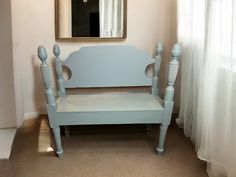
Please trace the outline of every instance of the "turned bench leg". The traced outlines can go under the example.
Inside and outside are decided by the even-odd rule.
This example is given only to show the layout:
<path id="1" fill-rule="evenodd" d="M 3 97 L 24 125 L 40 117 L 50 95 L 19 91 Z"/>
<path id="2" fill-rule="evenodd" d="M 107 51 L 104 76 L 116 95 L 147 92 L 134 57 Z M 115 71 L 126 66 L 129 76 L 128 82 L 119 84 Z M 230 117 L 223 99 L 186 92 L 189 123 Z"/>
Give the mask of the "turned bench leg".
<path id="1" fill-rule="evenodd" d="M 151 124 L 146 124 L 146 133 L 150 133 L 151 132 L 152 126 Z"/>
<path id="2" fill-rule="evenodd" d="M 53 132 L 56 145 L 56 153 L 59 158 L 63 157 L 63 151 L 61 143 L 61 142 L 60 127 L 57 127 L 52 129 L 53 131 Z"/>
<path id="3" fill-rule="evenodd" d="M 66 137 L 70 137 L 70 126 L 64 126 L 65 130 L 65 135 Z"/>
<path id="4" fill-rule="evenodd" d="M 178 44 L 175 44 L 171 52 L 171 60 L 169 64 L 168 81 L 168 86 L 166 87 L 164 99 L 164 111 L 162 125 L 161 123 L 160 129 L 159 144 L 157 148 L 156 147 L 156 151 L 158 154 L 162 154 L 164 151 L 164 143 L 169 123 L 170 125 L 172 113 L 174 104 L 173 100 L 174 96 L 174 90 L 175 92 L 174 85 L 177 75 L 179 67 L 179 61 L 178 61 L 181 54 L 182 49 L 181 45 L 177 43 Z"/>
<path id="5" fill-rule="evenodd" d="M 159 155 L 163 153 L 164 151 L 164 147 L 165 139 L 168 127 L 168 125 L 162 125 L 164 124 L 160 125 L 160 131 L 159 140 L 159 144 L 157 148 L 156 149 L 156 153 Z"/>

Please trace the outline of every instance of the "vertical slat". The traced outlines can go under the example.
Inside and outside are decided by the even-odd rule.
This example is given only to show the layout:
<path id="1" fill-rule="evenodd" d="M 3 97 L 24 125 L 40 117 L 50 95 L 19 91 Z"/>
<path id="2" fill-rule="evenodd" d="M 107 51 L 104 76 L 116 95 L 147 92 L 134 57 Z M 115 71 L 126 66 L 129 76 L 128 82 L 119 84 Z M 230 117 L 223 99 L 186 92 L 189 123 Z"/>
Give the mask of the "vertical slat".
<path id="1" fill-rule="evenodd" d="M 156 55 L 155 60 L 154 71 L 152 83 L 152 92 L 151 90 L 152 95 L 157 96 L 159 95 L 159 76 L 161 61 L 162 53 L 164 49 L 164 47 L 162 43 L 158 43 L 158 45 L 156 49 Z"/>
<path id="2" fill-rule="evenodd" d="M 52 89 L 51 78 L 50 69 L 48 64 L 46 63 L 47 57 L 46 49 L 42 46 L 39 46 L 38 49 L 38 56 L 42 63 L 40 66 L 40 68 L 42 76 L 44 82 L 46 98 L 47 98 L 47 103 L 50 105 L 55 105 L 55 99 L 54 94 Z"/>
<path id="3" fill-rule="evenodd" d="M 57 79 L 58 95 L 60 97 L 62 97 L 66 95 L 64 84 L 64 81 L 62 69 L 62 63 L 60 57 L 59 58 L 60 53 L 60 49 L 58 45 L 54 45 L 53 48 L 53 52 L 55 56 L 55 61 L 56 75 Z"/>

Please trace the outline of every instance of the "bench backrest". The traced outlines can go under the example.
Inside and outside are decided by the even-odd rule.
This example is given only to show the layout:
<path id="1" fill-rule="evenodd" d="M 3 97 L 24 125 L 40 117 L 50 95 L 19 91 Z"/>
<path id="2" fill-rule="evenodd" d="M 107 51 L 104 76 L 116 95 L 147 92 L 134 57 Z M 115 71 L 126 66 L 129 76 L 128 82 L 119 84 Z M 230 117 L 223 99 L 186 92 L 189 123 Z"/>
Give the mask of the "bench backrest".
<path id="1" fill-rule="evenodd" d="M 74 88 L 97 87 L 118 87 L 141 86 L 152 86 L 152 79 L 147 77 L 145 72 L 148 65 L 156 61 L 151 58 L 144 52 L 132 46 L 91 46 L 89 47 L 82 47 L 80 50 L 70 54 L 68 58 L 61 63 L 71 70 L 71 77 L 69 80 L 65 80 L 64 83 L 65 88 Z"/>
<path id="2" fill-rule="evenodd" d="M 88 47 L 83 47 L 80 51 L 72 53 L 63 63 L 65 65 L 71 69 L 72 73 L 71 78 L 67 81 L 64 80 L 62 71 L 62 62 L 59 56 L 60 54 L 60 50 L 58 46 L 54 44 L 53 51 L 56 57 L 55 61 L 57 81 L 58 91 L 58 96 L 66 96 L 65 88 L 82 87 L 111 87 L 134 86 L 152 86 L 151 94 L 154 96 L 159 96 L 159 89 L 158 85 L 159 77 L 159 71 L 161 59 L 161 55 L 163 50 L 163 46 L 160 42 L 156 48 L 157 54 L 155 58 L 155 62 L 152 80 L 146 77 L 145 71 L 148 65 L 149 65 L 154 61 L 143 52 L 131 46 L 110 46 Z M 166 104 L 173 106 L 174 89 L 174 85 L 178 71 L 179 65 L 179 59 L 182 49 L 180 44 L 176 43 L 172 49 L 171 54 L 171 60 L 169 64 L 168 85 L 166 88 L 164 100 Z M 40 67 L 44 83 L 46 97 L 48 105 L 55 106 L 56 103 L 51 80 L 50 68 L 46 61 L 47 59 L 47 53 L 45 47 L 39 45 L 38 50 L 38 56 L 42 63 Z"/>

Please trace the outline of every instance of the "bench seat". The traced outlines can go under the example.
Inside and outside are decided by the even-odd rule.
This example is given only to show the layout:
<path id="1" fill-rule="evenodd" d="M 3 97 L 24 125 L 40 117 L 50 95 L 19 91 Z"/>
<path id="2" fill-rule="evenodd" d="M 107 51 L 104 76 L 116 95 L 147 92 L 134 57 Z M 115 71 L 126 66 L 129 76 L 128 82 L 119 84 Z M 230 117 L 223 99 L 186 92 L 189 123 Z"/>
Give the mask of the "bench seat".
<path id="1" fill-rule="evenodd" d="M 64 97 L 59 97 L 57 100 L 57 105 L 56 112 L 96 112 L 119 111 L 147 111 L 151 110 L 155 111 L 160 110 L 164 110 L 164 109 L 161 103 L 161 99 L 158 98 L 160 97 L 155 97 L 148 93 L 121 92 L 113 92 L 109 93 L 86 94 L 71 94 L 67 95 Z"/>

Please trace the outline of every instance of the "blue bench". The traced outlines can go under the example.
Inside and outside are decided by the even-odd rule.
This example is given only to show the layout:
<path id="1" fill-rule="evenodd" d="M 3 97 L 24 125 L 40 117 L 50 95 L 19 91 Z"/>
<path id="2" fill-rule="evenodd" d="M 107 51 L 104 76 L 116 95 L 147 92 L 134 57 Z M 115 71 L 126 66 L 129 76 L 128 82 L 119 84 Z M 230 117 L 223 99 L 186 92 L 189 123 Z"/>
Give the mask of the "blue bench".
<path id="1" fill-rule="evenodd" d="M 47 102 L 47 108 L 50 127 L 52 128 L 56 145 L 56 152 L 59 158 L 63 156 L 63 149 L 61 143 L 60 126 L 79 125 L 120 124 L 160 124 L 159 144 L 155 151 L 159 154 L 164 152 L 164 143 L 167 130 L 170 123 L 173 108 L 174 84 L 179 67 L 179 63 L 178 59 L 181 53 L 181 45 L 175 44 L 172 50 L 172 57 L 169 65 L 168 84 L 166 88 L 164 99 L 160 99 L 158 85 L 161 56 L 163 49 L 163 45 L 159 44 L 157 48 L 157 53 L 155 59 L 151 58 L 144 52 L 132 46 L 97 46 L 83 47 L 78 51 L 71 53 L 67 59 L 62 61 L 59 56 L 60 50 L 58 45 L 54 45 L 53 51 L 55 56 L 56 79 L 58 91 L 56 97 L 53 92 L 51 79 L 50 68 L 46 62 L 47 56 L 46 50 L 43 46 L 39 46 L 38 51 L 38 56 L 42 63 L 40 67 L 44 83 Z M 106 88 L 139 87 L 142 86 L 151 86 L 150 93 L 130 91 L 126 92 L 86 93 L 70 94 L 66 93 L 66 89 L 73 88 Z M 63 76 L 63 71 L 62 66 L 68 67 L 72 75 L 66 80 Z M 153 66 L 153 77 L 147 77 L 146 71 L 148 66 Z"/>

